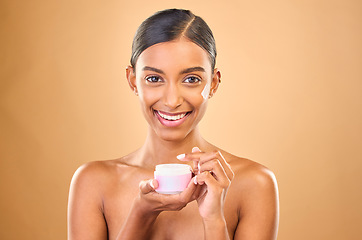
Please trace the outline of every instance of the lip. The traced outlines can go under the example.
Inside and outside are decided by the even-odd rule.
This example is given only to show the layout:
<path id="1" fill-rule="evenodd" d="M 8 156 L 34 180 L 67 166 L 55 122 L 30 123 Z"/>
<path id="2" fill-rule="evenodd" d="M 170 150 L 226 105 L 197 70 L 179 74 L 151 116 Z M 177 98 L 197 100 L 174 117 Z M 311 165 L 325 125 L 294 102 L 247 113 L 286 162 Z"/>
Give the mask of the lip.
<path id="1" fill-rule="evenodd" d="M 193 111 L 175 113 L 170 113 L 157 110 L 154 110 L 154 113 L 157 118 L 161 124 L 167 127 L 177 127 L 181 125 L 188 117 L 192 112 Z M 162 118 L 159 114 L 159 113 L 170 116 L 176 116 L 182 114 L 186 114 L 185 116 L 180 119 L 176 120 L 169 120 Z"/>

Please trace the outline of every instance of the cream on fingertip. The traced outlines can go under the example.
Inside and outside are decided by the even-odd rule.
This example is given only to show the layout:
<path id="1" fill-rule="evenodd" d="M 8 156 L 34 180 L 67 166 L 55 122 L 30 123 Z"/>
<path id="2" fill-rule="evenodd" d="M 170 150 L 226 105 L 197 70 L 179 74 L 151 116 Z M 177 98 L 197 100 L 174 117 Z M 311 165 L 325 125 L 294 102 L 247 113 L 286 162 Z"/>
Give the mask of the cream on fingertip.
<path id="1" fill-rule="evenodd" d="M 176 158 L 180 160 L 185 158 L 185 154 L 181 154 L 176 157 Z"/>
<path id="2" fill-rule="evenodd" d="M 194 181 L 193 181 L 195 185 L 199 184 L 197 182 L 197 176 L 195 176 L 194 179 Z"/>
<path id="3" fill-rule="evenodd" d="M 193 147 L 192 150 L 193 154 L 195 152 L 201 152 L 201 150 L 197 147 Z"/>

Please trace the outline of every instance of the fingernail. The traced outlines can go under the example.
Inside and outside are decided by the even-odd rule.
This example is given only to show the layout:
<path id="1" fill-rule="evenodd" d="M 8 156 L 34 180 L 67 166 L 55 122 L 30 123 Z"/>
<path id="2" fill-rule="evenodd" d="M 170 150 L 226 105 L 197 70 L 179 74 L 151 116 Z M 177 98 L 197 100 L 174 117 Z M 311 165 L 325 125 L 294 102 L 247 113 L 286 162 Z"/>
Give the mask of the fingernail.
<path id="1" fill-rule="evenodd" d="M 197 147 L 193 147 L 192 150 L 192 152 L 201 152 L 201 150 Z"/>
<path id="2" fill-rule="evenodd" d="M 176 157 L 176 158 L 180 160 L 184 158 L 185 158 L 185 154 L 181 154 Z"/>
<path id="3" fill-rule="evenodd" d="M 200 168 L 201 170 L 200 163 L 200 162 L 198 162 L 198 172 L 200 175 Z"/>
<path id="4" fill-rule="evenodd" d="M 150 185 L 154 190 L 153 180 L 150 181 Z"/>
<path id="5" fill-rule="evenodd" d="M 194 184 L 197 185 L 197 178 L 196 180 L 197 176 L 195 176 L 194 179 Z"/>

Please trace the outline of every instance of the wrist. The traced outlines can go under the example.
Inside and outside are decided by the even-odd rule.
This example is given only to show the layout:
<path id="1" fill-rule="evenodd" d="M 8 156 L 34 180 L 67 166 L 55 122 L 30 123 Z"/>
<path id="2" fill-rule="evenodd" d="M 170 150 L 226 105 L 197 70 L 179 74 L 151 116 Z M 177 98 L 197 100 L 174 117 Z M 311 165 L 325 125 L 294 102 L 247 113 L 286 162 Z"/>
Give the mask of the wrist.
<path id="1" fill-rule="evenodd" d="M 213 218 L 203 219 L 203 224 L 205 229 L 211 229 L 222 228 L 226 227 L 226 221 L 224 217 L 219 217 L 217 218 Z"/>
<path id="2" fill-rule="evenodd" d="M 149 219 L 157 218 L 160 213 L 161 213 L 160 211 L 156 211 L 152 209 L 152 205 L 151 207 L 150 204 L 145 201 L 144 201 L 139 197 L 137 197 L 134 201 L 133 206 L 134 207 L 132 207 L 136 215 L 141 218 L 151 218 Z"/>
<path id="3" fill-rule="evenodd" d="M 211 219 L 203 220 L 205 239 L 208 240 L 228 240 L 230 239 L 229 236 L 226 221 L 224 218 L 213 218 L 215 219 Z"/>

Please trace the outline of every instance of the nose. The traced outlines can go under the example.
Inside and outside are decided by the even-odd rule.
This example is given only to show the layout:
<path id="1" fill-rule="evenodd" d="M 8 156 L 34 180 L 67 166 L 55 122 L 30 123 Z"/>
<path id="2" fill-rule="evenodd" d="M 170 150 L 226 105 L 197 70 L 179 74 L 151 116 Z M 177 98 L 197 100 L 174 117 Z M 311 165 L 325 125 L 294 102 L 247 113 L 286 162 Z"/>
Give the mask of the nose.
<path id="1" fill-rule="evenodd" d="M 180 91 L 179 87 L 176 85 L 178 84 L 170 83 L 167 88 L 165 88 L 163 101 L 164 101 L 165 106 L 166 106 L 170 109 L 175 109 L 180 106 L 183 102 L 183 98 Z"/>

